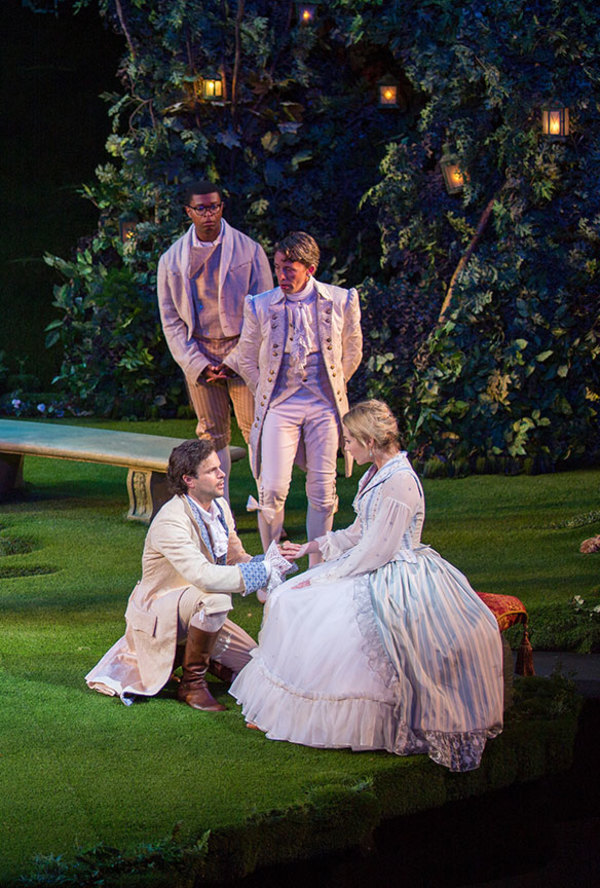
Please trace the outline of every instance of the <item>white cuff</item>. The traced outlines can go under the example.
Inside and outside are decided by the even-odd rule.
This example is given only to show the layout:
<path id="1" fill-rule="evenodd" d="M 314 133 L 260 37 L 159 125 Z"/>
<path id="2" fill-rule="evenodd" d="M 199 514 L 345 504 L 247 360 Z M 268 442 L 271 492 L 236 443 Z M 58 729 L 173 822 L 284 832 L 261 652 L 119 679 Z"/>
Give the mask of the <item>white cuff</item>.
<path id="1" fill-rule="evenodd" d="M 265 555 L 264 562 L 265 566 L 270 574 L 266 586 L 262 589 L 257 591 L 257 598 L 261 603 L 265 602 L 270 592 L 284 581 L 286 573 L 295 571 L 298 569 L 296 564 L 289 561 L 282 556 L 276 542 L 272 541 L 269 546 Z"/>

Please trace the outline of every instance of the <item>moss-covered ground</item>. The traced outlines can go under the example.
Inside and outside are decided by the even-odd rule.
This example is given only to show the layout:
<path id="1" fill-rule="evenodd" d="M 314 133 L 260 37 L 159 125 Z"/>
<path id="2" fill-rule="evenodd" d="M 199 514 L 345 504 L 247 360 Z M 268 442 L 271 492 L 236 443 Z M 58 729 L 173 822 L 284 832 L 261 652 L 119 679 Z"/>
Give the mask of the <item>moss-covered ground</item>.
<path id="1" fill-rule="evenodd" d="M 229 709 L 218 716 L 201 714 L 177 703 L 169 692 L 131 708 L 87 690 L 82 677 L 122 632 L 125 601 L 139 574 L 145 526 L 126 521 L 125 469 L 29 457 L 25 464 L 26 494 L 1 504 L 0 517 L 0 885 L 8 886 L 25 873 L 33 874 L 25 884 L 132 884 L 141 872 L 145 884 L 191 885 L 195 874 L 208 877 L 241 875 L 260 865 L 364 842 L 381 819 L 426 809 L 569 766 L 577 708 L 566 682 L 527 681 L 500 737 L 488 746 L 480 771 L 454 776 L 421 757 L 398 759 L 388 755 L 316 750 L 270 741 L 247 728 L 223 685 L 215 684 L 215 692 Z M 428 516 L 424 538 L 467 573 L 474 585 L 484 591 L 518 594 L 530 609 L 534 645 L 546 636 L 548 646 L 588 649 L 595 644 L 596 617 L 572 607 L 574 594 L 593 604 L 598 583 L 596 557 L 579 555 L 579 540 L 598 531 L 599 469 L 533 477 L 484 476 L 427 482 Z M 246 461 L 233 465 L 232 503 L 246 549 L 259 552 L 256 518 L 243 510 L 252 485 Z M 304 499 L 299 475 L 290 496 L 285 528 L 291 538 L 303 539 Z M 193 422 L 111 423 L 112 427 L 184 437 L 193 435 Z M 255 636 L 262 611 L 256 600 L 238 603 L 232 617 Z M 340 481 L 339 527 L 351 520 L 350 504 L 357 478 Z M 74 863 L 77 853 L 96 848 L 90 858 Z M 169 876 L 161 874 L 160 860 L 170 864 Z"/>

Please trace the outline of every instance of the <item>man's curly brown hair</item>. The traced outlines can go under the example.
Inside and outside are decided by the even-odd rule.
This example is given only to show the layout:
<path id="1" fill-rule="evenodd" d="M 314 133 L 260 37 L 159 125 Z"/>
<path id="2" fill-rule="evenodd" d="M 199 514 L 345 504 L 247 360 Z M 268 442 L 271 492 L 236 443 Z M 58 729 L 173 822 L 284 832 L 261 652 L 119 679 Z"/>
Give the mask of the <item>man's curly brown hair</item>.
<path id="1" fill-rule="evenodd" d="M 199 465 L 217 449 L 211 439 L 195 439 L 186 441 L 174 448 L 170 455 L 167 471 L 167 480 L 171 494 L 186 494 L 189 490 L 183 479 L 183 475 L 195 475 Z"/>

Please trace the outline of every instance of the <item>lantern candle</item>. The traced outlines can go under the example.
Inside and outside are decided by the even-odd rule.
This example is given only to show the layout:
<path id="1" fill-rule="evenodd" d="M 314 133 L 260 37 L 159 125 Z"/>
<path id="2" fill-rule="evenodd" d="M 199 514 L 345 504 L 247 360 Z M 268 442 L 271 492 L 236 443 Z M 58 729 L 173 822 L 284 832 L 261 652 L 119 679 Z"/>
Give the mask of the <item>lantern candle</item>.
<path id="1" fill-rule="evenodd" d="M 208 78 L 203 80 L 203 98 L 209 102 L 222 97 L 222 80 L 217 78 Z"/>
<path id="2" fill-rule="evenodd" d="M 542 130 L 544 135 L 551 141 L 564 140 L 569 133 L 569 109 L 566 107 L 556 106 L 542 109 Z"/>
<path id="3" fill-rule="evenodd" d="M 388 75 L 378 82 L 377 86 L 378 92 L 378 104 L 380 108 L 397 108 L 399 100 L 399 91 L 398 82 L 392 77 Z"/>
<path id="4" fill-rule="evenodd" d="M 462 170 L 456 157 L 448 153 L 444 153 L 443 157 L 441 158 L 440 165 L 446 189 L 449 194 L 457 194 L 461 192 L 468 178 L 467 173 Z"/>
<path id="5" fill-rule="evenodd" d="M 381 89 L 380 96 L 380 101 L 382 105 L 395 105 L 397 102 L 397 90 L 395 86 L 386 86 Z"/>
<path id="6" fill-rule="evenodd" d="M 297 17 L 300 24 L 304 25 L 308 25 L 312 23 L 316 17 L 317 13 L 317 8 L 320 4 L 321 0 L 311 0 L 313 1 L 304 3 L 300 2 L 296 2 Z"/>
<path id="7" fill-rule="evenodd" d="M 138 222 L 137 218 L 133 213 L 125 212 L 119 218 L 119 232 L 120 238 L 123 244 L 134 239 L 136 235 L 136 226 Z"/>

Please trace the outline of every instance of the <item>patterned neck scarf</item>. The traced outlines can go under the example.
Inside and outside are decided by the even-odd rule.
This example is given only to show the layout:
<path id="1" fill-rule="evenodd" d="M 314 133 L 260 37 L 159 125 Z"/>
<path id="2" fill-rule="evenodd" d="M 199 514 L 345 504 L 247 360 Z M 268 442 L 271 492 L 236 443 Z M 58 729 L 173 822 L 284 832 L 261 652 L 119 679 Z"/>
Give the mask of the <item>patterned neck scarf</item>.
<path id="1" fill-rule="evenodd" d="M 185 496 L 201 529 L 206 528 L 209 542 L 209 548 L 212 552 L 215 561 L 222 562 L 227 553 L 228 547 L 228 534 L 220 507 L 213 501 L 211 504 L 210 511 L 204 510 L 191 496 Z M 203 533 L 203 538 L 206 540 Z"/>

